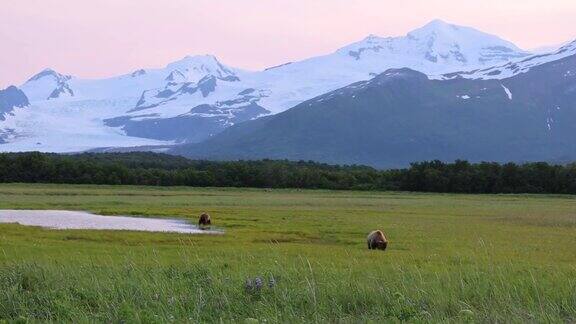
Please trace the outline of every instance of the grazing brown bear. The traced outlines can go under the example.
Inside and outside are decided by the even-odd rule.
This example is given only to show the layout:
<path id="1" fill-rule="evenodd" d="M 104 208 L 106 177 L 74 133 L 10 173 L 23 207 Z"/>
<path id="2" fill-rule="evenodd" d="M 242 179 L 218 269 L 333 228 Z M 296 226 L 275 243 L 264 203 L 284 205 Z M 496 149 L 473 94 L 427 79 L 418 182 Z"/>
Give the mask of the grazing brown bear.
<path id="1" fill-rule="evenodd" d="M 205 212 L 203 213 L 202 213 L 199 219 L 199 223 L 198 221 L 199 226 L 204 226 L 211 225 L 211 219 L 209 214 Z"/>
<path id="2" fill-rule="evenodd" d="M 370 233 L 367 238 L 368 248 L 371 249 L 375 249 L 386 250 L 388 242 L 385 236 L 382 231 L 378 230 L 377 230 Z"/>

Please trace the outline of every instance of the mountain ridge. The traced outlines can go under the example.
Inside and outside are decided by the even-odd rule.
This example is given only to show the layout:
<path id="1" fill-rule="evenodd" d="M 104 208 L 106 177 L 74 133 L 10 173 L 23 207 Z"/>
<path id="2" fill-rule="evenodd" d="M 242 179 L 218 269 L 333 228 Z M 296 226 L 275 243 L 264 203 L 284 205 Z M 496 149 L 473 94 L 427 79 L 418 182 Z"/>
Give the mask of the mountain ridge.
<path id="1" fill-rule="evenodd" d="M 391 69 L 368 81 L 359 82 L 304 102 L 290 110 L 267 118 L 244 123 L 230 128 L 203 143 L 178 146 L 169 152 L 194 158 L 224 160 L 251 159 L 274 159 L 307 160 L 340 164 L 362 164 L 385 168 L 404 167 L 413 162 L 436 159 L 446 161 L 461 159 L 473 161 L 518 162 L 564 160 L 576 159 L 576 143 L 573 136 L 572 126 L 576 121 L 576 75 L 566 72 L 576 70 L 576 54 L 558 60 L 547 62 L 505 79 L 478 79 L 456 78 L 444 80 L 432 79 L 422 73 L 409 69 Z"/>
<path id="2" fill-rule="evenodd" d="M 158 69 L 141 69 L 115 77 L 87 80 L 54 72 L 22 85 L 23 91 L 30 97 L 31 105 L 28 113 L 11 116 L 11 123 L 19 126 L 12 129 L 21 135 L 1 146 L 0 150 L 35 150 L 65 152 L 96 148 L 102 146 L 135 146 L 169 145 L 201 142 L 214 136 L 233 125 L 285 111 L 305 101 L 355 82 L 367 80 L 391 68 L 408 67 L 439 78 L 447 78 L 448 73 L 471 70 L 480 71 L 503 63 L 516 57 L 522 58 L 529 54 L 509 42 L 471 28 L 454 25 L 439 21 L 434 21 L 404 36 L 384 38 L 373 36 L 343 47 L 330 54 L 290 63 L 259 71 L 248 71 L 224 65 L 213 55 L 187 56 Z M 82 125 L 72 130 L 69 125 Z M 66 141 L 62 138 L 75 139 Z"/>

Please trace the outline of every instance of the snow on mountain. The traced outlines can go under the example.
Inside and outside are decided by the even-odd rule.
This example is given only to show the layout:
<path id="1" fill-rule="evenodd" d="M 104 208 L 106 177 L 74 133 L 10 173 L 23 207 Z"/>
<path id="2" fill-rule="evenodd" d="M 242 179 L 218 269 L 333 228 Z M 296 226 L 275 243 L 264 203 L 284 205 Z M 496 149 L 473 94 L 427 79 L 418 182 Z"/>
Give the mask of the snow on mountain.
<path id="1" fill-rule="evenodd" d="M 572 41 L 566 41 L 561 43 L 544 46 L 537 47 L 529 50 L 529 52 L 530 52 L 536 55 L 552 53 L 557 51 L 561 48 L 565 46 L 570 44 Z"/>
<path id="2" fill-rule="evenodd" d="M 415 161 L 435 160 L 450 161 L 461 159 L 472 161 L 518 162 L 541 161 L 568 161 L 576 158 L 576 142 L 573 137 L 576 120 L 576 75 L 576 55 L 542 64 L 504 80 L 473 80 L 458 78 L 447 81 L 430 79 L 426 74 L 409 69 L 391 69 L 370 80 L 358 82 L 314 98 L 279 114 L 237 125 L 201 143 L 193 143 L 176 146 L 167 152 L 197 159 L 235 160 L 242 159 L 266 159 L 312 160 L 334 164 L 359 164 L 385 168 L 405 167 Z"/>
<path id="3" fill-rule="evenodd" d="M 242 71 L 224 66 L 213 56 L 207 55 L 189 56 L 159 69 L 141 69 L 127 74 L 105 79 L 82 79 L 66 75 L 47 69 L 29 79 L 21 88 L 29 96 L 31 104 L 26 111 L 15 113 L 0 124 L 0 136 L 4 130 L 9 130 L 11 135 L 9 143 L 0 144 L 0 151 L 11 151 L 34 150 L 56 152 L 81 151 L 96 147 L 166 145 L 174 142 L 162 136 L 149 138 L 131 136 L 120 126 L 107 126 L 105 120 L 121 116 L 141 108 L 139 102 L 149 93 L 167 87 L 184 88 L 193 88 L 198 84 L 207 95 L 211 93 L 208 85 L 201 80 L 216 80 L 227 83 L 234 83 L 240 80 L 238 76 Z M 169 113 L 162 117 L 172 117 L 188 111 L 193 107 L 184 102 L 180 105 L 174 105 L 176 111 L 173 115 Z"/>
<path id="4" fill-rule="evenodd" d="M 237 75 L 237 71 L 235 69 L 224 66 L 213 56 L 208 55 L 202 56 L 187 56 L 181 60 L 170 64 L 163 70 L 170 70 L 185 77 L 185 80 L 189 82 L 196 82 L 208 75 L 210 75 L 222 80 L 231 81 L 238 81 L 240 80 Z M 175 80 L 167 80 L 171 82 Z"/>
<path id="5" fill-rule="evenodd" d="M 43 101 L 74 96 L 74 92 L 70 86 L 69 82 L 71 81 L 72 77 L 68 75 L 63 75 L 51 69 L 46 69 L 31 78 L 21 87 L 31 101 Z"/>
<path id="6" fill-rule="evenodd" d="M 195 83 L 209 75 L 213 75 L 221 79 L 234 80 L 238 80 L 238 76 L 239 70 L 227 67 L 221 64 L 214 56 L 208 55 L 199 55 L 197 56 L 188 56 L 180 60 L 167 65 L 166 67 L 158 69 L 140 69 L 128 74 L 110 78 L 102 79 L 80 79 L 74 78 L 69 82 L 71 86 L 75 91 L 77 98 L 88 99 L 133 98 L 137 101 L 144 91 L 158 88 L 162 88 L 169 83 L 182 83 L 186 82 Z"/>
<path id="7" fill-rule="evenodd" d="M 506 62 L 515 58 L 527 56 L 528 54 L 509 42 L 492 35 L 487 34 L 471 28 L 449 24 L 439 20 L 435 20 L 424 26 L 409 33 L 402 37 L 390 37 L 384 38 L 376 36 L 370 36 L 364 40 L 339 50 L 338 53 L 350 56 L 368 66 L 372 69 L 377 68 L 381 69 L 390 65 L 396 65 L 400 67 L 409 67 L 428 74 L 433 74 L 439 71 L 453 70 L 483 66 L 491 66 Z"/>
<path id="8" fill-rule="evenodd" d="M 100 146 L 104 141 L 107 146 L 169 144 L 176 142 L 195 142 L 204 140 L 233 124 L 284 111 L 304 101 L 355 82 L 366 80 L 389 69 L 406 67 L 431 75 L 440 75 L 451 72 L 467 70 L 480 70 L 529 55 L 512 44 L 497 37 L 466 27 L 457 26 L 436 20 L 401 37 L 386 37 L 370 36 L 358 42 L 339 49 L 334 53 L 255 72 L 238 69 L 224 65 L 211 55 L 189 56 L 158 69 L 142 69 L 120 76 L 102 79 L 83 79 L 60 74 L 52 70 L 44 70 L 21 86 L 33 105 L 25 113 L 10 117 L 5 123 L 18 124 L 17 131 L 21 135 L 10 143 L 1 145 L 0 150 L 26 149 L 29 141 L 32 150 L 68 151 Z"/>
<path id="9" fill-rule="evenodd" d="M 14 109 L 13 114 L 0 123 L 0 139 L 2 133 L 6 133 L 5 139 L 7 143 L 0 145 L 0 151 L 4 152 L 23 151 L 66 152 L 77 152 L 87 150 L 96 147 L 103 147 L 116 146 L 120 147 L 167 144 L 171 142 L 126 136 L 125 132 L 117 128 L 103 126 L 101 119 L 103 115 L 112 115 L 116 114 L 115 110 L 122 109 L 129 103 L 121 100 L 106 100 L 70 101 L 65 104 L 56 100 L 50 100 L 39 105 L 34 102 L 24 109 Z"/>
<path id="10" fill-rule="evenodd" d="M 268 90 L 269 94 L 260 100 L 261 105 L 274 113 L 281 112 L 313 97 L 358 81 L 366 80 L 391 68 L 408 67 L 430 75 L 492 66 L 507 62 L 511 59 L 528 56 L 528 53 L 519 49 L 514 45 L 495 36 L 486 34 L 471 28 L 457 26 L 437 20 L 402 37 L 391 37 L 385 38 L 372 35 L 358 42 L 342 48 L 331 54 L 273 67 L 257 73 L 249 73 L 242 78 L 242 82 L 234 87 L 234 91 L 242 87 Z"/>
<path id="11" fill-rule="evenodd" d="M 505 79 L 520 74 L 528 72 L 533 68 L 546 63 L 558 61 L 571 56 L 576 55 L 576 40 L 551 53 L 534 55 L 518 60 L 513 60 L 505 64 L 487 68 L 461 72 L 455 72 L 437 76 L 433 76 L 433 78 L 440 79 L 466 78 L 469 79 Z M 576 71 L 566 71 L 567 74 L 575 74 Z"/>
<path id="12" fill-rule="evenodd" d="M 246 81 L 251 82 L 251 87 L 264 88 L 271 90 L 271 95 L 261 101 L 263 106 L 275 113 L 281 112 L 311 98 L 358 81 L 367 80 L 391 68 L 400 68 L 407 67 L 430 75 L 441 74 L 454 71 L 470 70 L 501 64 L 515 58 L 529 56 L 527 52 L 521 50 L 514 45 L 495 36 L 483 33 L 474 29 L 446 23 L 440 20 L 435 20 L 424 26 L 409 33 L 405 36 L 384 38 L 372 35 L 359 42 L 344 47 L 329 55 L 317 57 L 302 61 L 283 65 L 253 75 Z"/>

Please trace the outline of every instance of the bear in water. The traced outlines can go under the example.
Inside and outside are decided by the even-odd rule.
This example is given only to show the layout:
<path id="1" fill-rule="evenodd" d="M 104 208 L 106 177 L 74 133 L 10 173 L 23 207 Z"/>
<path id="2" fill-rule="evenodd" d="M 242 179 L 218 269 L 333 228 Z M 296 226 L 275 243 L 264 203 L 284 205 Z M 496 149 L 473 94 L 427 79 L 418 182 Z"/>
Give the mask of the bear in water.
<path id="1" fill-rule="evenodd" d="M 386 250 L 388 242 L 385 236 L 382 231 L 378 230 L 377 230 L 370 233 L 367 238 L 368 247 L 369 249 L 373 249 Z"/>
<path id="2" fill-rule="evenodd" d="M 198 223 L 200 227 L 204 226 L 211 225 L 211 218 L 209 214 L 205 212 L 203 213 L 202 213 L 199 219 L 199 221 Z"/>

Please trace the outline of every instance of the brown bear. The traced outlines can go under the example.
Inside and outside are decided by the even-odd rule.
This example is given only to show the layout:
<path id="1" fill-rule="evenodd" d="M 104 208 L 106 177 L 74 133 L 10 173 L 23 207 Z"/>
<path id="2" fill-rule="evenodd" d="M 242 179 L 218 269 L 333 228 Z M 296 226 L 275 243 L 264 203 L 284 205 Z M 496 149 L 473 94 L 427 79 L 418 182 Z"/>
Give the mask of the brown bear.
<path id="1" fill-rule="evenodd" d="M 203 213 L 202 213 L 199 219 L 199 223 L 198 221 L 199 226 L 204 226 L 211 225 L 211 219 L 209 214 L 205 212 Z"/>
<path id="2" fill-rule="evenodd" d="M 371 249 L 375 249 L 386 250 L 388 242 L 385 236 L 382 231 L 378 230 L 377 230 L 370 233 L 367 238 L 368 248 Z"/>

